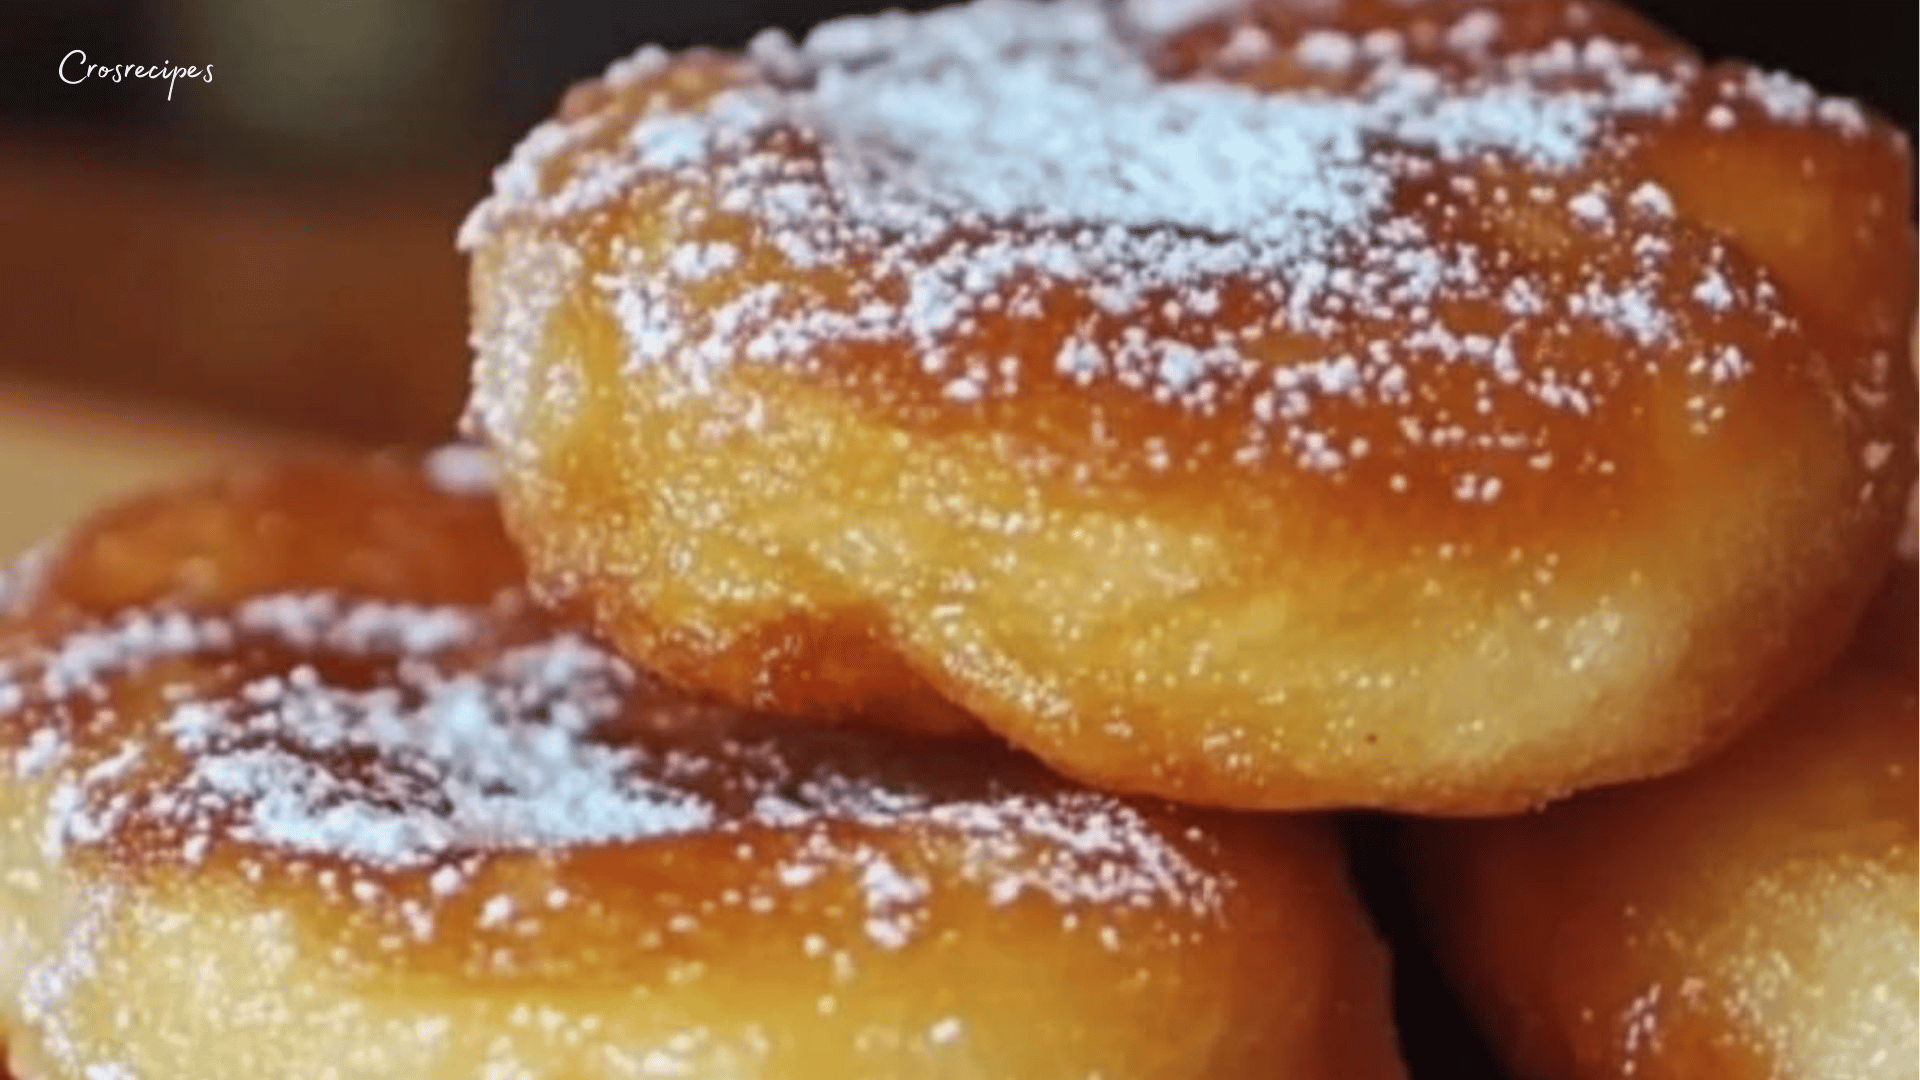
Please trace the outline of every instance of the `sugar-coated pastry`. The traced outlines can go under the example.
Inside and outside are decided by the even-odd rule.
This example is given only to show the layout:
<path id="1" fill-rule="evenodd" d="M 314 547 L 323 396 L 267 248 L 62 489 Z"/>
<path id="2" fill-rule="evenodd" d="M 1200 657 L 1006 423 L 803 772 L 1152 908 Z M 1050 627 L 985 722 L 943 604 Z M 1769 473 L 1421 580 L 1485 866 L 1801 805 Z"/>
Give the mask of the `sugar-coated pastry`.
<path id="1" fill-rule="evenodd" d="M 1520 1080 L 1913 1080 L 1920 1063 L 1920 877 L 1916 873 L 1916 732 L 1920 730 L 1913 645 L 1916 604 L 1911 569 L 1894 577 L 1875 615 L 1901 617 L 1863 626 L 1860 651 L 1713 762 L 1681 776 L 1576 797 L 1535 816 L 1498 821 L 1437 824 L 1416 831 L 1411 851 L 1435 949 Z M 1904 661 L 1877 639 L 1888 631 L 1905 638 Z"/>
<path id="2" fill-rule="evenodd" d="M 106 511 L 7 576 L 0 657 L 0 1039 L 24 1080 L 613 1080 L 637 1077 L 1050 1080 L 1402 1077 L 1388 1011 L 1384 956 L 1348 888 L 1336 842 L 1317 820 L 1263 821 L 1122 799 L 1065 782 L 992 742 L 798 723 L 697 702 L 666 688 L 526 598 L 475 452 L 456 449 L 418 463 L 317 461 L 262 466 Z"/>
<path id="3" fill-rule="evenodd" d="M 1904 359 L 1916 285 L 1908 145 L 1885 123 L 1785 76 L 1702 60 L 1619 5 L 1593 0 L 980 1 L 935 12 L 833 20 L 797 43 L 768 33 L 742 55 L 644 50 L 573 93 L 513 154 L 460 236 L 471 257 L 476 378 L 469 423 L 499 451 L 507 518 L 545 592 L 581 598 L 620 649 L 679 684 L 739 703 L 822 718 L 874 714 L 937 728 L 980 722 L 1067 773 L 1111 788 L 1240 807 L 1369 806 L 1453 813 L 1512 811 L 1580 787 L 1671 771 L 1720 745 L 1828 663 L 1894 543 L 1912 472 L 1913 379 Z"/>

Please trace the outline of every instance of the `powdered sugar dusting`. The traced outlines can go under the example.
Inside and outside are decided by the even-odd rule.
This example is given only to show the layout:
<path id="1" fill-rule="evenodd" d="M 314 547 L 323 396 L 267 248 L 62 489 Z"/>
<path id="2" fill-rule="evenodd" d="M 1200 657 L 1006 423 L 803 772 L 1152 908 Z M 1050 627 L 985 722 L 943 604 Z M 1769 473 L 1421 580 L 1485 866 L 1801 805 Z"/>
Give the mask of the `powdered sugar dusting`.
<path id="1" fill-rule="evenodd" d="M 440 447 L 428 455 L 425 462 L 427 476 L 437 489 L 448 494 L 474 497 L 492 495 L 496 489 L 496 476 L 490 450 L 481 446 L 455 443 Z"/>
<path id="2" fill-rule="evenodd" d="M 101 962 L 100 949 L 115 901 L 112 890 L 100 890 L 82 906 L 59 951 L 29 972 L 19 993 L 20 1018 L 33 1027 L 42 1052 L 63 1063 L 88 1061 L 90 1057 L 79 1045 L 73 1033 L 70 999 L 76 989 L 97 974 Z M 87 1073 L 127 1076 L 124 1068 L 115 1062 L 94 1060 L 86 1066 Z"/>
<path id="3" fill-rule="evenodd" d="M 1748 70 L 1726 89 L 1727 97 L 1756 105 L 1771 120 L 1798 123 L 1822 123 L 1851 136 L 1864 136 L 1870 130 L 1866 115 L 1857 103 L 1850 100 L 1822 95 L 1808 84 L 1786 73 Z"/>
<path id="4" fill-rule="evenodd" d="M 1061 904 L 1133 905 L 1174 897 L 1198 912 L 1218 910 L 1223 884 L 1201 873 L 1173 846 L 1141 843 L 1155 828 L 1138 810 L 1101 792 L 1063 791 L 1043 795 L 1008 792 L 994 799 L 932 800 L 921 794 L 893 790 L 874 781 L 830 774 L 800 779 L 781 793 L 764 792 L 756 797 L 755 817 L 789 824 L 812 820 L 827 806 L 833 819 L 885 831 L 911 823 L 931 828 L 959 848 L 958 865 L 987 889 L 994 904 L 1011 904 L 1029 891 Z M 925 897 L 926 883 L 892 865 L 870 848 L 846 847 L 818 833 L 779 869 L 783 880 L 813 882 L 830 865 L 851 861 L 862 867 L 862 886 L 870 908 L 870 930 L 915 917 L 897 910 Z"/>
<path id="5" fill-rule="evenodd" d="M 246 863 L 326 860 L 314 883 L 334 901 L 393 910 L 415 939 L 432 935 L 444 905 L 465 892 L 489 859 L 597 846 L 665 844 L 688 834 L 775 829 L 798 837 L 774 876 L 792 890 L 850 874 L 867 900 L 866 932 L 878 946 L 897 949 L 915 937 L 934 894 L 963 880 L 1004 904 L 1031 893 L 1064 905 L 1178 905 L 1203 914 L 1217 910 L 1226 882 L 1197 868 L 1136 808 L 1100 793 L 1029 785 L 940 793 L 912 782 L 911 747 L 890 758 L 841 733 L 780 736 L 779 725 L 689 704 L 578 633 L 552 626 L 514 595 L 485 608 L 429 606 L 305 593 L 258 596 L 225 615 L 141 609 L 72 629 L 55 645 L 0 665 L 10 775 L 47 791 L 41 847 L 51 861 L 98 850 L 120 865 Z M 475 916 L 480 929 L 510 930 L 573 899 L 554 888 L 532 899 L 484 896 Z M 152 704 L 120 714 L 114 687 L 164 672 Z M 393 873 L 417 878 L 420 887 L 395 893 L 379 882 Z M 849 825 L 885 839 L 848 840 Z"/>
<path id="6" fill-rule="evenodd" d="M 1246 0 L 1119 0 L 1118 7 L 1120 16 L 1126 23 L 1140 32 L 1155 35 L 1172 33 L 1220 16 L 1246 5 Z"/>
<path id="7" fill-rule="evenodd" d="M 55 789 L 47 839 L 50 850 L 106 843 L 135 819 L 174 838 L 189 855 L 223 839 L 390 868 L 416 867 L 476 850 L 515 850 L 639 839 L 700 829 L 711 822 L 710 807 L 641 777 L 641 752 L 596 742 L 589 733 L 616 714 L 633 674 L 610 655 L 569 634 L 505 650 L 474 670 L 447 670 L 429 659 L 481 639 L 482 612 L 354 602 L 316 594 L 258 597 L 227 619 L 138 612 L 68 637 L 58 649 L 13 666 L 13 681 L 35 685 L 43 699 L 86 698 L 104 680 L 159 663 L 256 646 L 412 659 L 396 665 L 391 682 L 356 688 L 329 679 L 310 663 L 294 662 L 208 698 L 181 687 L 151 731 L 129 732 L 122 750 L 81 770 L 69 770 Z M 54 726 L 35 728 L 16 767 L 41 768 L 58 758 Z M 145 788 L 125 782 L 148 746 L 167 778 Z"/>
<path id="8" fill-rule="evenodd" d="M 1388 455 L 1437 446 L 1590 460 L 1589 448 L 1551 447 L 1499 427 L 1513 408 L 1598 412 L 1610 384 L 1672 357 L 1686 332 L 1673 200 L 1657 183 L 1619 181 L 1643 128 L 1700 119 L 1702 67 L 1670 48 L 1598 37 L 1569 3 L 1564 36 L 1542 45 L 1512 45 L 1498 6 L 1451 15 L 1431 41 L 1390 26 L 1362 33 L 1305 25 L 1301 12 L 1259 23 L 1236 3 L 1172 0 L 980 0 L 938 11 L 832 20 L 800 42 L 763 34 L 741 60 L 706 59 L 714 90 L 677 103 L 643 90 L 535 133 L 462 234 L 468 251 L 531 250 L 552 243 L 548 228 L 491 245 L 517 223 L 553 221 L 608 207 L 640 189 L 699 191 L 702 206 L 674 219 L 686 236 L 663 249 L 614 233 L 597 265 L 500 275 L 510 312 L 476 319 L 481 360 L 474 403 L 482 432 L 504 452 L 519 454 L 533 358 L 544 348 L 545 301 L 511 297 L 582 289 L 602 301 L 626 336 L 628 371 L 672 374 L 650 393 L 705 395 L 739 363 L 817 370 L 823 350 L 872 343 L 907 348 L 900 361 L 946 409 L 984 409 L 1057 375 L 1083 387 L 1121 387 L 1183 412 L 1242 421 L 1234 437 L 1211 440 L 1207 450 L 1252 468 L 1274 459 L 1311 473 L 1340 474 L 1361 456 L 1337 417 L 1369 403 L 1406 413 L 1404 445 L 1370 447 Z M 1516 241 L 1459 225 L 1494 219 L 1524 199 L 1584 235 L 1581 281 L 1528 281 Z M 1571 373 L 1534 359 L 1536 342 L 1596 330 L 1625 343 L 1617 370 Z M 1850 127 L 1838 107 L 1759 78 L 1726 91 L 1770 117 Z M 1182 26 L 1218 19 L 1226 42 L 1180 78 L 1159 69 L 1154 43 Z M 1492 376 L 1471 421 L 1434 405 L 1464 359 Z M 1567 298 L 1518 310 L 1503 336 L 1488 335 L 1467 312 L 1517 293 Z M 844 275 L 830 293 L 804 280 L 727 272 L 764 258 Z M 1030 342 L 1057 370 L 1040 373 L 980 340 L 987 320 L 1023 324 L 992 336 Z M 748 220 L 756 251 L 702 234 L 713 213 Z M 1094 311 L 1069 326 L 1049 316 L 1057 289 L 1090 298 Z M 1338 79 L 1339 94 L 1312 79 L 1274 84 L 1260 72 L 1288 62 Z M 1148 440 L 1126 450 L 1151 469 L 1176 468 L 1176 452 Z M 545 162 L 543 184 L 523 184 L 532 161 Z M 615 90 L 645 87 L 645 75 L 608 81 Z M 1218 317 L 1226 293 L 1236 294 L 1232 322 Z M 1338 368 L 1354 374 L 1332 385 L 1317 374 Z"/>

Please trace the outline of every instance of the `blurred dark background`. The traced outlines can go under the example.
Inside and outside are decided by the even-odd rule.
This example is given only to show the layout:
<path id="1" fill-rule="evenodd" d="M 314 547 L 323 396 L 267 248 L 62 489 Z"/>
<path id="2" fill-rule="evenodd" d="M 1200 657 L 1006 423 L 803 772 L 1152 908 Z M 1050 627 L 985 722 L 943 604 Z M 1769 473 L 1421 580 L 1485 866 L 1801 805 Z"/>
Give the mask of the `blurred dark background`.
<path id="1" fill-rule="evenodd" d="M 224 411 L 261 425 L 359 440 L 421 442 L 441 437 L 458 407 L 465 363 L 463 269 L 450 244 L 453 230 L 515 138 L 547 113 L 564 87 L 643 43 L 737 45 L 768 24 L 798 32 L 822 18 L 870 4 L 798 0 L 2 0 L 0 21 L 0 383 L 22 376 L 160 404 Z M 1637 6 L 1716 56 L 1738 56 L 1794 71 L 1826 89 L 1862 97 L 1912 131 L 1916 96 L 1916 8 L 1865 0 L 1640 0 Z M 162 82 L 60 81 L 57 66 L 74 49 L 93 63 L 213 64 L 215 80 Z"/>

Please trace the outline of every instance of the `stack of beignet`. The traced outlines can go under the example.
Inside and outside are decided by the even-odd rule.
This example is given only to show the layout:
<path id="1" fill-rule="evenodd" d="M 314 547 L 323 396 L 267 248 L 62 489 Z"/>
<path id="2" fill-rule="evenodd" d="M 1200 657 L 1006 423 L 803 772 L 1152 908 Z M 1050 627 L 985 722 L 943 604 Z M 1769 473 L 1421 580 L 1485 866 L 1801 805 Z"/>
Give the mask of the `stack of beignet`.
<path id="1" fill-rule="evenodd" d="M 631 667 L 564 618 L 533 605 L 488 493 L 466 490 L 474 450 L 432 461 L 311 462 L 248 470 L 111 510 L 34 559 L 8 593 L 0 831 L 0 1020 L 24 1078 L 259 1078 L 1048 1076 L 1397 1077 L 1382 952 L 1347 887 L 1334 834 L 1323 821 L 1270 822 L 1113 797 L 1056 779 L 1012 751 L 881 731 L 844 731 L 697 702 Z"/>
<path id="2" fill-rule="evenodd" d="M 517 149 L 459 235 L 473 261 L 474 441 L 430 455 L 261 465 L 111 509 L 22 561 L 0 584 L 0 1025 L 20 1080 L 760 1078 L 1357 1078 L 1402 1076 L 1382 950 L 1322 810 L 1451 816 L 1406 831 L 1430 942 L 1501 1054 L 1524 1080 L 1626 1076 L 1912 1077 L 1915 1055 L 1914 580 L 1888 572 L 1914 480 L 1914 240 L 1905 138 L 1854 104 L 1736 63 L 1709 63 L 1621 7 L 1592 0 L 978 0 L 927 14 L 845 19 L 733 53 L 641 51 L 580 88 Z"/>

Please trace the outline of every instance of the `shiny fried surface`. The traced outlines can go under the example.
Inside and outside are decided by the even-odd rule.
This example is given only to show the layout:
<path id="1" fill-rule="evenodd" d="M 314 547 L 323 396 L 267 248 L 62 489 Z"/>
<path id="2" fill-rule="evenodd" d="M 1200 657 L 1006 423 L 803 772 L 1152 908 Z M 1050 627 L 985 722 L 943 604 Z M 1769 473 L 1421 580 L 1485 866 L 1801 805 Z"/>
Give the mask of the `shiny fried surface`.
<path id="1" fill-rule="evenodd" d="M 645 50 L 574 93 L 517 151 L 461 234 L 474 262 L 475 426 L 501 453 L 508 519 L 548 592 L 582 598 L 622 649 L 677 682 L 739 702 L 825 717 L 873 713 L 943 729 L 979 721 L 1072 775 L 1119 789 L 1243 807 L 1374 806 L 1455 814 L 1517 809 L 1586 785 L 1662 773 L 1700 757 L 1821 670 L 1872 587 L 1912 479 L 1913 386 L 1905 358 L 1915 285 L 1908 146 L 1881 121 L 1784 77 L 1701 60 L 1618 5 L 1562 0 L 1222 4 L 1194 23 L 1163 2 L 986 2 L 932 14 L 833 22 L 799 45 L 768 35 L 744 56 Z"/>
<path id="2" fill-rule="evenodd" d="M 1915 591 L 1911 570 L 1895 576 L 1878 614 L 1898 612 L 1906 659 L 1895 663 L 1876 639 L 1887 625 L 1868 622 L 1858 653 L 1715 761 L 1680 777 L 1583 796 L 1528 818 L 1431 826 L 1417 835 L 1413 854 L 1435 946 L 1521 1080 L 1716 1078 L 1735 1080 L 1892 1080 L 1914 1077 L 1920 1048 L 1920 918 L 1916 910 L 1916 802 Z"/>
<path id="3" fill-rule="evenodd" d="M 689 701 L 528 601 L 475 452 L 454 449 L 428 462 L 312 462 L 264 466 L 106 511 L 5 577 L 0 689 L 0 1032 L 16 1071 L 35 1080 L 170 1080 L 711 1077 L 801 1078 L 1398 1077 L 1382 954 L 1347 887 L 1337 846 L 1317 821 L 1262 822 L 1120 799 L 1078 787 L 993 744 L 789 722 Z"/>

